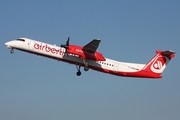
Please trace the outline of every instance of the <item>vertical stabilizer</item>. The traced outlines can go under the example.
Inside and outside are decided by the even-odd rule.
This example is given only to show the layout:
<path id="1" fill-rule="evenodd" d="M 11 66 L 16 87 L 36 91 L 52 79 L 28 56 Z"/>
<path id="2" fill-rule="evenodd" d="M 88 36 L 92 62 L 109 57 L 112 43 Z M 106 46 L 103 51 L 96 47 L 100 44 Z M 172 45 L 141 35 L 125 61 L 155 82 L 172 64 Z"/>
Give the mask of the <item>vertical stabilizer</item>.
<path id="1" fill-rule="evenodd" d="M 148 72 L 148 74 L 154 75 L 156 76 L 160 76 L 162 72 L 163 72 L 167 65 L 170 60 L 175 56 L 175 52 L 170 50 L 165 51 L 157 50 L 156 52 L 157 54 L 144 66 L 142 70 Z"/>

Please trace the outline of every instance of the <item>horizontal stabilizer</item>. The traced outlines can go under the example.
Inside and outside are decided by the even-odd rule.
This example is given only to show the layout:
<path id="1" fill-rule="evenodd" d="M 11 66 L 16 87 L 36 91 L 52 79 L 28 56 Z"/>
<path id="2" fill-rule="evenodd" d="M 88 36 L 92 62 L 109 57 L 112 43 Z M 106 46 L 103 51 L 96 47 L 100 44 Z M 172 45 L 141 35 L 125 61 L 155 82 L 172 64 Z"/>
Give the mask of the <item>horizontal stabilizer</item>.
<path id="1" fill-rule="evenodd" d="M 157 50 L 156 53 L 159 54 L 160 54 L 167 57 L 172 58 L 174 57 L 175 53 L 174 51 L 170 50 L 165 51 Z"/>

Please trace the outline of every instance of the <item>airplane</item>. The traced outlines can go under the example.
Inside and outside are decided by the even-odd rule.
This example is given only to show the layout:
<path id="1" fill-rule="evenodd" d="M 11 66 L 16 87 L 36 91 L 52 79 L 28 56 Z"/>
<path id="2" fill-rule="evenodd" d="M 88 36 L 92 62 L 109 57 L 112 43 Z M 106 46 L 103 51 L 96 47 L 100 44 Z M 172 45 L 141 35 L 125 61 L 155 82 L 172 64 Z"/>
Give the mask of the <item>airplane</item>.
<path id="1" fill-rule="evenodd" d="M 162 73 L 171 59 L 175 56 L 175 52 L 171 50 L 161 51 L 163 50 L 158 50 L 156 51 L 156 55 L 146 64 L 130 63 L 126 62 L 122 62 L 106 58 L 99 52 L 97 50 L 98 47 L 101 41 L 102 40 L 96 39 L 94 39 L 90 42 L 84 46 L 80 46 L 74 45 L 69 44 L 70 38 L 69 36 L 66 42 L 66 43 L 59 46 L 53 45 L 46 43 L 34 40 L 27 38 L 19 38 L 5 43 L 6 47 L 10 49 L 10 53 L 14 54 L 14 49 L 45 57 L 53 59 L 59 61 L 65 62 L 76 65 L 77 71 L 76 75 L 79 76 L 81 75 L 81 67 L 84 67 L 84 71 L 88 71 L 90 69 L 102 72 L 107 73 L 118 76 L 128 77 L 147 78 L 162 78 Z"/>

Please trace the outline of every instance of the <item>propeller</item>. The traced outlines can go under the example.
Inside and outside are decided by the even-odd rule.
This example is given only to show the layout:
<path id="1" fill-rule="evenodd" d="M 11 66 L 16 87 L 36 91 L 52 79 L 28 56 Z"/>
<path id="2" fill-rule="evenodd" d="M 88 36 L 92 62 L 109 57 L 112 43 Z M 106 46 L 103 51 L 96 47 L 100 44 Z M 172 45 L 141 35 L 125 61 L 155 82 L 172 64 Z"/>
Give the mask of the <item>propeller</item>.
<path id="1" fill-rule="evenodd" d="M 69 36 L 66 42 L 66 44 L 61 44 L 61 47 L 65 48 L 65 52 L 67 55 L 68 50 L 70 37 Z"/>

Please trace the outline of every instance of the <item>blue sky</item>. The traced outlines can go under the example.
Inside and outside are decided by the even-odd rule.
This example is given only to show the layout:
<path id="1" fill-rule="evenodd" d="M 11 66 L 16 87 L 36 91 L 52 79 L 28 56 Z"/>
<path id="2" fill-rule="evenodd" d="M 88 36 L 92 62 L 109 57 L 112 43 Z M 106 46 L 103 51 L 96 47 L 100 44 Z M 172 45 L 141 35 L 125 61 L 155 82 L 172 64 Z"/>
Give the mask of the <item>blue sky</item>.
<path id="1" fill-rule="evenodd" d="M 115 120 L 119 119 L 128 120 L 157 120 L 161 119 L 166 120 L 179 120 L 180 116 L 180 97 L 179 56 L 180 50 L 179 46 L 180 30 L 180 18 L 179 14 L 180 10 L 180 2 L 177 0 L 166 1 L 168 0 L 153 0 L 149 1 L 139 0 L 134 1 L 132 0 L 117 0 L 109 1 L 97 0 L 85 1 L 81 0 L 71 1 L 73 0 L 59 1 L 53 0 L 51 1 L 43 0 L 20 1 L 22 0 L 10 1 L 7 0 L 0 3 L 0 13 L 1 17 L 0 22 L 0 51 L 1 55 L 0 70 L 0 119 L 5 120 L 47 120 L 51 119 L 56 120 L 62 119 L 67 120 Z M 98 38 L 102 40 L 98 50 L 106 57 L 121 61 L 141 63 L 146 63 L 154 56 L 157 49 L 164 50 L 170 49 L 177 52 L 175 58 L 169 63 L 167 68 L 163 73 L 163 78 L 158 80 L 150 79 L 128 78 L 114 76 L 98 72 L 91 70 L 87 72 L 82 71 L 82 75 L 79 77 L 76 76 L 76 70 L 75 66 L 30 54 L 21 52 L 16 50 L 12 56 L 4 45 L 4 43 L 16 38 L 25 37 L 53 44 L 59 45 L 66 42 L 69 35 L 71 44 L 84 45 L 93 39 Z"/>

